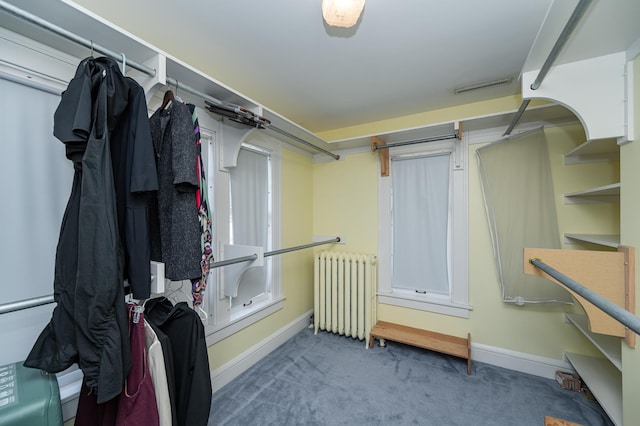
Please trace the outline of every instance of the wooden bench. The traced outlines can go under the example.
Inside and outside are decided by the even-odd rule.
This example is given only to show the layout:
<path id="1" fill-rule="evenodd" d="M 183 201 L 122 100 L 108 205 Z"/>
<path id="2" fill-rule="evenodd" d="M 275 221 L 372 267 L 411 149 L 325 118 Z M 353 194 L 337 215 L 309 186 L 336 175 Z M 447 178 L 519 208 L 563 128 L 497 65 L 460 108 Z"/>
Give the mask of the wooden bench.
<path id="1" fill-rule="evenodd" d="M 466 339 L 416 328 L 391 323 L 382 321 L 378 321 L 371 331 L 369 343 L 371 349 L 373 347 L 375 338 L 381 339 L 381 346 L 384 346 L 383 340 L 388 340 L 410 345 L 421 348 L 439 352 L 462 358 L 467 360 L 467 374 L 470 375 L 471 371 L 471 343 L 470 332 Z"/>

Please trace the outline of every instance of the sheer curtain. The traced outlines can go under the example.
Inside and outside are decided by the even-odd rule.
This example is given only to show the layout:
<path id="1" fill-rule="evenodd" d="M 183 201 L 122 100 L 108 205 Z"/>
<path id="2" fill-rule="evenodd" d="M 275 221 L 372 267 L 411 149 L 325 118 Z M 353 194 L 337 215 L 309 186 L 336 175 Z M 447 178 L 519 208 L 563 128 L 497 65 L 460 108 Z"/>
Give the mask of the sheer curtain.
<path id="1" fill-rule="evenodd" d="M 392 158 L 392 226 L 393 230 L 392 245 L 392 280 L 394 288 L 412 290 L 421 293 L 449 294 L 448 250 L 449 226 L 449 189 L 450 152 L 436 155 Z"/>
<path id="2" fill-rule="evenodd" d="M 238 156 L 237 167 L 230 169 L 231 213 L 231 223 L 232 243 L 239 245 L 263 246 L 268 252 L 269 236 L 269 156 L 265 153 L 242 148 Z M 233 302 L 233 306 L 246 303 L 253 298 L 265 292 L 267 275 L 266 271 L 267 259 L 265 259 L 265 267 L 249 269 L 242 277 L 238 289 L 238 296 Z"/>
<path id="3" fill-rule="evenodd" d="M 517 303 L 556 302 L 571 303 L 571 297 L 566 290 L 546 279 L 523 274 L 523 247 L 552 248 L 560 248 L 559 234 L 547 145 L 544 129 L 540 128 L 491 143 L 476 150 L 482 187 L 499 279 L 502 290 L 503 301 Z"/>

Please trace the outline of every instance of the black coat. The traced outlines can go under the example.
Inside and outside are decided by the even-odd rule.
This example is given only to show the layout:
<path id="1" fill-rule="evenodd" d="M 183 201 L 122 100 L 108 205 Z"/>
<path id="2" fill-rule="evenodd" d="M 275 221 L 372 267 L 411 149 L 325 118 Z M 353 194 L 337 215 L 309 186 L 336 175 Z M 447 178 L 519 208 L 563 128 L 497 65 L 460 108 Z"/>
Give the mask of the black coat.
<path id="1" fill-rule="evenodd" d="M 126 310 L 124 298 L 124 252 L 118 225 L 118 217 L 111 151 L 111 140 L 115 129 L 123 124 L 122 119 L 128 106 L 130 84 L 121 73 L 116 62 L 107 58 L 87 58 L 80 63 L 74 77 L 63 95 L 54 117 L 54 135 L 65 144 L 67 158 L 73 162 L 75 173 L 70 197 L 64 215 L 56 255 L 54 285 L 54 297 L 57 304 L 49 323 L 39 336 L 25 362 L 25 366 L 36 368 L 52 373 L 62 371 L 77 362 L 82 370 L 87 387 L 97 393 L 97 403 L 104 403 L 120 394 L 131 363 Z"/>

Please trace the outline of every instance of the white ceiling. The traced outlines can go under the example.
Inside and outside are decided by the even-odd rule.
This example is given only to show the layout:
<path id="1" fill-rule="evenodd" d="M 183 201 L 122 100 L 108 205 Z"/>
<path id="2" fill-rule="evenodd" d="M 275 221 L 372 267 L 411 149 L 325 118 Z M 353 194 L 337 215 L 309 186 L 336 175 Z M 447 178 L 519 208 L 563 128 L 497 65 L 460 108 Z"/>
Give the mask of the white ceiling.
<path id="1" fill-rule="evenodd" d="M 312 132 L 319 132 L 423 112 L 440 108 L 519 93 L 519 76 L 523 70 L 540 68 L 577 0 L 421 0 L 369 0 L 358 24 L 350 29 L 331 28 L 322 21 L 320 0 L 205 1 L 199 0 L 77 0 L 77 3 L 196 68 Z M 595 0 L 558 59 L 559 63 L 630 49 L 640 41 L 640 0 Z M 459 95 L 452 94 L 455 87 L 512 76 L 512 84 Z M 34 1 L 7 0 L 21 8 Z"/>

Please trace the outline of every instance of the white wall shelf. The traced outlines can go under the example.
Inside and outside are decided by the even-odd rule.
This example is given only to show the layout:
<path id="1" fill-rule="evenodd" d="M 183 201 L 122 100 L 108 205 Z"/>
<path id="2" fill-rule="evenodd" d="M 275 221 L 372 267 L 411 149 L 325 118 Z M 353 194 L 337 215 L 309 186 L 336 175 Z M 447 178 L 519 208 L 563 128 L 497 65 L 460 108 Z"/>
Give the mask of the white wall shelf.
<path id="1" fill-rule="evenodd" d="M 565 244 L 574 244 L 579 242 L 583 242 L 600 245 L 613 248 L 617 248 L 620 244 L 620 234 L 586 234 L 568 233 L 564 233 L 565 240 Z"/>
<path id="2" fill-rule="evenodd" d="M 565 317 L 571 323 L 590 340 L 603 355 L 621 372 L 622 370 L 621 347 L 621 338 L 590 332 L 586 315 L 578 314 L 566 314 Z"/>
<path id="3" fill-rule="evenodd" d="M 610 203 L 619 202 L 620 192 L 620 182 L 611 184 L 570 193 L 564 195 L 564 204 L 578 204 L 601 203 Z"/>
<path id="4" fill-rule="evenodd" d="M 596 140 L 588 140 L 563 156 L 565 165 L 574 164 L 578 164 L 619 160 L 619 146 L 616 139 L 600 139 Z"/>
<path id="5" fill-rule="evenodd" d="M 565 356 L 589 388 L 611 420 L 616 425 L 622 425 L 622 373 L 607 360 L 603 358 L 599 358 L 572 353 L 566 353 Z"/>

